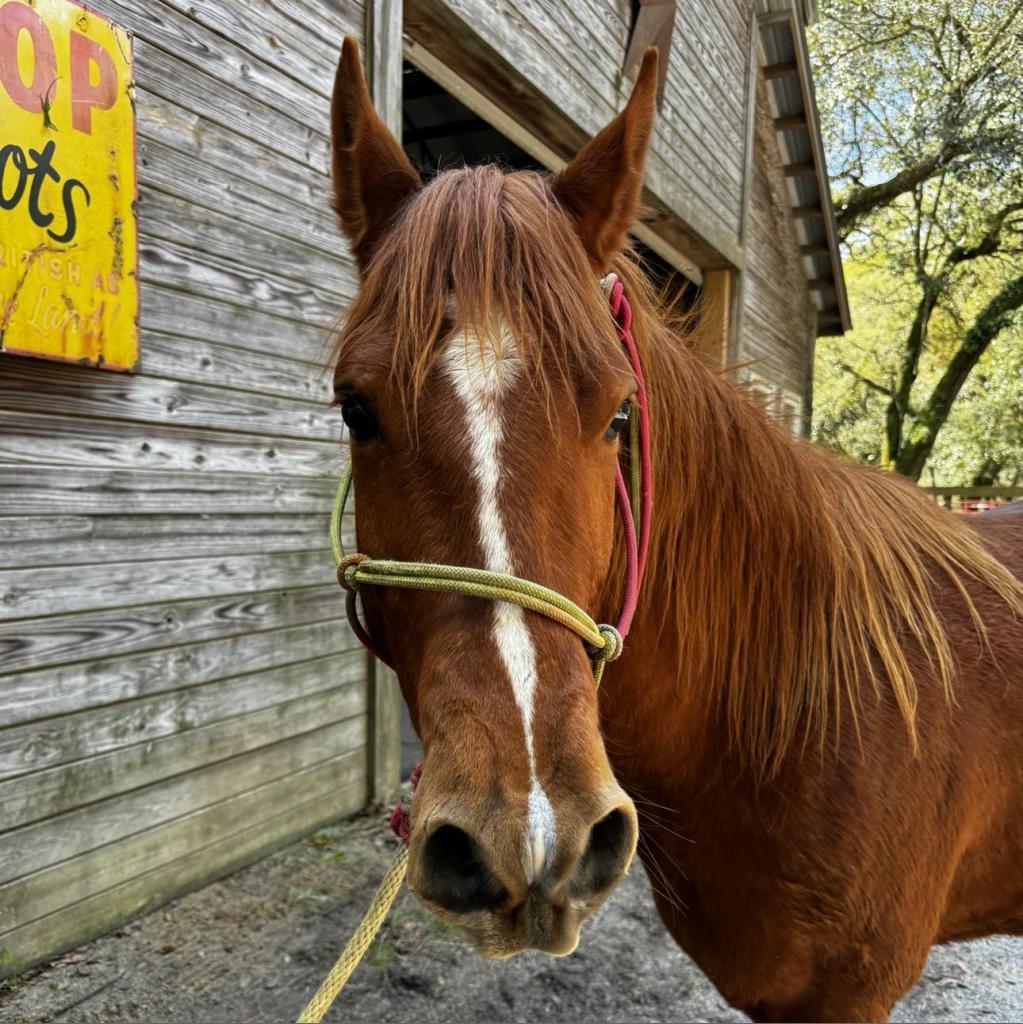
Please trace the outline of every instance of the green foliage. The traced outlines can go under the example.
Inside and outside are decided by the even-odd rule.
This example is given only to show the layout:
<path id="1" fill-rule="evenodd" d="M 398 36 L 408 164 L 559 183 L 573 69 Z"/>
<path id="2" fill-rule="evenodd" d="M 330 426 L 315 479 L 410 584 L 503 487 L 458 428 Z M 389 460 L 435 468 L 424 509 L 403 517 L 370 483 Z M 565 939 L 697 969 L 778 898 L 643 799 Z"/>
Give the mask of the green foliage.
<path id="1" fill-rule="evenodd" d="M 886 411 L 895 382 L 893 352 L 897 350 L 914 315 L 918 298 L 911 278 L 894 275 L 881 261 L 876 264 L 849 260 L 846 265 L 846 279 L 856 317 L 854 330 L 839 338 L 823 338 L 818 341 L 815 371 L 814 432 L 818 442 L 865 462 L 881 465 Z M 921 482 L 935 486 L 953 486 L 977 483 L 1023 484 L 1023 323 L 1001 334 L 996 345 L 990 346 L 967 381 L 935 443 Z M 920 375 L 914 387 L 913 401 L 920 401 L 933 389 L 962 333 L 962 322 L 972 319 L 982 297 L 995 289 L 996 282 L 981 282 L 970 294 L 959 296 L 957 317 L 939 309 L 931 321 L 930 347 L 923 357 Z"/>
<path id="2" fill-rule="evenodd" d="M 868 5 L 856 0 L 821 0 L 821 20 L 811 34 L 825 142 L 830 156 L 854 325 L 847 337 L 819 342 L 815 384 L 815 435 L 822 443 L 914 476 L 944 484 L 1018 481 L 1023 475 L 1023 429 L 1020 415 L 1023 284 L 1023 0 L 888 0 Z"/>

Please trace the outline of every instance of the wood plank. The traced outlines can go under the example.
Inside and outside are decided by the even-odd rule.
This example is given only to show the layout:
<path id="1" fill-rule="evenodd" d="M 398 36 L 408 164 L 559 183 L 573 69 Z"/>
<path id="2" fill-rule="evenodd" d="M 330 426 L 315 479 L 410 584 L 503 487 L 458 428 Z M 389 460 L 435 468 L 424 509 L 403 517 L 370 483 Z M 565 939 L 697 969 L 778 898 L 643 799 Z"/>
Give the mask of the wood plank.
<path id="1" fill-rule="evenodd" d="M 321 363 L 304 362 L 296 358 L 264 350 L 235 347 L 234 342 L 246 337 L 243 330 L 236 326 L 234 337 L 209 341 L 196 337 L 183 337 L 158 332 L 147 326 L 139 371 L 149 377 L 217 386 L 227 385 L 236 390 L 311 402 L 325 407 L 333 397 L 332 373 Z M 291 348 L 292 340 L 286 328 L 273 341 L 282 354 Z M 152 308 L 147 304 L 147 322 L 151 320 Z M 321 337 L 317 343 L 325 350 L 327 342 Z M 147 299 L 153 294 L 148 290 Z"/>
<path id="2" fill-rule="evenodd" d="M 160 336 L 179 339 L 177 348 L 180 359 L 188 359 L 188 345 L 180 343 L 196 341 L 216 345 L 226 345 L 245 353 L 267 353 L 286 362 L 292 359 L 301 367 L 307 364 L 326 367 L 333 340 L 332 324 L 307 323 L 284 319 L 252 304 L 246 307 L 227 304 L 208 295 L 185 291 L 154 278 L 147 281 L 145 291 L 144 330 L 146 339 L 155 331 Z M 254 368 L 242 375 L 255 386 L 261 379 Z M 143 372 L 146 366 L 147 346 L 144 342 L 141 353 Z M 161 365 L 154 362 L 154 374 L 160 374 Z M 281 372 L 288 373 L 286 367 L 280 367 Z"/>
<path id="3" fill-rule="evenodd" d="M 168 381 L 142 373 L 132 374 L 97 373 L 91 369 L 73 365 L 20 358 L 0 360 L 0 409 L 35 413 L 44 401 L 46 411 L 53 414 L 216 429 L 281 438 L 315 439 L 336 443 L 341 435 L 340 412 L 320 403 L 267 397 L 258 402 L 251 394 L 224 387 Z"/>
<path id="4" fill-rule="evenodd" d="M 234 712 L 210 722 L 188 718 L 188 729 L 172 727 L 172 731 L 106 750 L 99 746 L 75 763 L 33 767 L 31 773 L 0 780 L 0 797 L 5 811 L 0 827 L 7 831 L 176 775 L 321 727 L 325 723 L 366 715 L 365 666 L 359 651 L 260 674 L 250 674 L 196 689 L 215 691 L 210 697 L 223 703 L 248 683 L 266 706 L 256 708 L 254 695 Z M 49 727 L 47 722 L 21 731 Z M 14 731 L 0 731 L 0 740 Z"/>
<path id="5" fill-rule="evenodd" d="M 741 152 L 734 146 L 693 145 L 695 141 L 720 136 L 729 112 L 720 110 L 732 101 L 726 86 L 733 80 L 730 75 L 720 74 L 720 83 L 715 80 L 709 67 L 692 67 L 673 57 L 670 62 L 660 114 L 657 120 L 652 148 L 683 178 L 696 177 L 701 183 L 717 176 L 737 182 L 741 175 Z M 568 57 L 577 53 L 586 56 L 579 63 L 580 70 L 589 77 L 605 78 L 614 89 L 619 87 L 629 33 L 627 29 L 621 39 L 614 39 L 609 35 L 606 15 L 598 17 L 587 3 L 547 5 L 548 12 L 562 27 L 564 34 L 563 51 Z M 716 99 L 705 91 L 709 84 L 721 89 L 722 96 Z M 676 38 L 685 33 L 679 24 L 675 33 Z M 679 89 L 679 78 L 685 81 L 685 91 Z M 682 132 L 682 126 L 692 126 L 691 130 Z"/>
<path id="6" fill-rule="evenodd" d="M 322 796 L 306 801 L 300 787 L 295 795 L 278 797 L 278 805 L 289 808 L 281 814 L 249 824 L 241 831 L 219 839 L 172 862 L 116 885 L 93 897 L 0 936 L 3 947 L 12 951 L 11 963 L 0 968 L 0 972 L 14 973 L 51 956 L 77 946 L 123 921 L 150 911 L 168 900 L 225 875 L 363 805 L 365 798 L 365 784 L 359 781 L 344 788 L 334 787 Z M 339 759 L 339 774 L 346 763 Z"/>
<path id="7" fill-rule="evenodd" d="M 339 477 L 346 457 L 337 443 L 315 440 L 296 440 L 155 424 L 128 424 L 113 420 L 0 410 L 0 464 L 13 465 L 90 466 L 98 468 L 191 471 L 198 473 L 261 472 L 271 475 Z"/>
<path id="8" fill-rule="evenodd" d="M 238 674 L 239 668 L 252 672 L 277 668 L 295 661 L 297 656 L 304 659 L 343 654 L 356 649 L 357 643 L 343 617 L 265 632 L 235 634 L 194 644 L 38 669 L 3 677 L 4 706 L 0 707 L 0 727 L 5 727 L 174 690 L 185 684 L 195 686 Z"/>
<path id="9" fill-rule="evenodd" d="M 95 803 L 0 835 L 0 881 L 11 881 L 116 841 L 118 845 L 128 837 L 262 785 L 363 746 L 365 742 L 365 716 L 338 723 L 332 723 L 258 749 Z M 364 774 L 364 765 L 360 765 L 359 774 Z M 116 859 L 116 844 L 111 854 Z"/>
<path id="10" fill-rule="evenodd" d="M 315 124 L 303 124 L 301 116 L 292 117 L 249 95 L 241 83 L 211 74 L 150 42 L 143 36 L 135 36 L 136 67 L 145 69 L 145 80 L 150 91 L 158 94 L 182 109 L 197 114 L 247 137 L 299 167 L 323 174 L 329 165 L 328 129 L 330 120 L 326 115 L 315 117 Z"/>
<path id="11" fill-rule="evenodd" d="M 255 822 L 274 816 L 288 807 L 286 800 L 311 799 L 358 783 L 360 773 L 358 763 L 349 757 L 319 764 L 186 815 L 175 821 L 134 835 L 118 842 L 116 857 L 109 849 L 101 848 L 0 886 L 0 931 L 9 930 L 13 922 L 23 925 L 67 907 L 68 893 L 73 893 L 76 902 L 101 893 L 117 884 L 172 862 L 223 837 L 233 835 Z"/>
<path id="12" fill-rule="evenodd" d="M 273 705 L 286 703 L 289 685 L 296 698 L 332 688 L 332 675 L 341 672 L 341 659 L 337 654 L 308 660 L 303 650 L 291 649 L 291 662 L 268 671 L 234 674 L 202 686 L 187 685 L 155 696 L 44 719 L 0 730 L 0 780 L 23 777 L 73 762 L 86 762 L 101 755 L 252 712 Z M 325 713 L 317 724 L 350 716 Z M 354 651 L 356 673 L 365 674 L 365 666 L 358 664 L 359 651 Z M 0 831 L 6 831 L 9 826 L 6 817 L 0 821 Z M 350 670 L 352 654 L 345 654 Z"/>
<path id="13" fill-rule="evenodd" d="M 264 4 L 285 20 L 290 20 L 302 33 L 302 37 L 315 52 L 320 60 L 336 65 L 340 53 L 342 40 L 345 35 L 354 35 L 359 39 L 364 61 L 369 47 L 369 40 L 363 36 L 369 17 L 364 0 L 355 0 L 351 3 L 338 3 L 333 0 L 244 0 Z"/>
<path id="14" fill-rule="evenodd" d="M 114 514 L 127 515 L 143 514 L 268 513 L 320 513 L 332 501 L 337 484 L 330 479 L 270 477 L 262 474 L 212 474 L 66 468 L 58 471 L 48 467 L 0 467 L 0 492 L 4 497 L 3 513 L 10 515 Z"/>
<path id="15" fill-rule="evenodd" d="M 766 80 L 773 80 L 788 77 L 794 77 L 798 75 L 798 68 L 794 62 L 786 62 L 762 66 L 762 71 L 763 75 Z"/>
<path id="16" fill-rule="evenodd" d="M 709 52 L 703 52 L 698 59 L 691 51 L 690 35 L 702 40 L 706 36 L 708 18 L 705 10 L 694 11 L 682 4 L 676 4 L 676 25 L 672 40 L 673 45 L 661 113 L 664 121 L 698 121 L 714 135 L 721 128 L 715 126 L 715 112 L 722 112 L 737 124 L 746 117 L 739 97 L 744 74 L 742 58 L 747 41 L 736 38 L 729 41 L 726 47 L 729 55 L 724 63 L 708 60 Z M 613 3 L 608 0 L 583 0 L 568 8 L 574 17 L 584 21 L 589 34 L 603 53 L 595 59 L 595 66 L 607 68 L 611 74 L 621 67 L 631 35 L 632 6 Z M 743 26 L 751 13 L 747 9 L 727 21 Z M 717 157 L 704 146 L 702 156 Z M 697 89 L 693 89 L 693 81 L 697 80 Z M 691 140 L 686 149 L 693 149 Z"/>
<path id="17" fill-rule="evenodd" d="M 705 187 L 709 182 L 732 182 L 732 188 L 721 192 L 727 206 L 736 202 L 735 190 L 741 181 L 741 149 L 736 138 L 731 145 L 721 138 L 730 126 L 737 130 L 743 114 L 736 96 L 740 94 L 744 72 L 731 56 L 726 67 L 718 60 L 725 55 L 716 48 L 706 48 L 698 60 L 678 49 L 688 45 L 685 4 L 680 4 L 676 13 L 677 20 L 661 112 L 656 124 L 653 151 L 660 154 L 679 176 L 689 177 L 681 168 L 688 168 Z M 552 12 L 567 27 L 571 25 L 569 49 L 583 50 L 591 39 L 597 44 L 590 50 L 589 73 L 602 75 L 618 85 L 625 52 L 625 41 L 610 49 L 605 17 L 594 16 L 586 4 L 552 6 Z M 704 17 L 693 29 L 702 41 L 709 31 Z M 707 140 L 714 138 L 720 144 L 708 145 Z"/>
<path id="18" fill-rule="evenodd" d="M 369 792 L 374 802 L 388 803 L 400 787 L 401 751 L 401 697 L 396 673 L 367 653 L 365 663 L 371 723 L 367 754 L 367 768 Z M 402 0 L 369 0 L 368 19 L 370 42 L 372 99 L 390 129 L 399 140 L 402 136 L 402 61 L 403 7 Z"/>
<path id="19" fill-rule="evenodd" d="M 345 304 L 355 288 L 354 277 L 341 257 L 342 247 L 339 239 L 333 239 L 333 249 L 325 252 L 306 243 L 311 218 L 304 214 L 299 222 L 289 222 L 280 203 L 275 211 L 261 214 L 262 224 L 252 223 L 256 218 L 245 201 L 236 199 L 225 209 L 215 210 L 144 182 L 140 189 L 144 227 L 148 237 L 200 245 L 205 253 L 233 262 L 236 266 L 294 286 L 314 287 L 335 312 Z"/>
<path id="20" fill-rule="evenodd" d="M 322 586 L 335 579 L 335 568 L 320 546 L 313 550 L 124 562 L 108 561 L 92 566 L 85 573 L 78 565 L 0 571 L 0 620 L 20 619 L 92 609 L 130 606 L 139 601 L 182 599 L 244 593 L 260 588 L 271 589 L 287 586 Z"/>
<path id="21" fill-rule="evenodd" d="M 228 304 L 241 307 L 252 305 L 287 320 L 326 327 L 335 319 L 339 311 L 336 301 L 325 299 L 313 288 L 258 273 L 236 265 L 233 261 L 206 253 L 186 243 L 169 242 L 146 234 L 143 226 L 139 236 L 140 278 L 145 291 L 153 280 L 180 290 L 211 297 Z"/>
<path id="22" fill-rule="evenodd" d="M 32 622 L 30 628 L 22 621 L 0 623 L 0 665 L 6 675 L 92 659 L 114 658 L 159 648 L 178 646 L 240 634 L 253 634 L 295 625 L 310 625 L 321 622 L 344 623 L 344 601 L 335 584 L 322 587 L 295 587 L 220 597 L 135 605 L 128 609 L 91 609 L 75 614 L 50 616 Z"/>
<path id="23" fill-rule="evenodd" d="M 326 177 L 307 172 L 295 174 L 291 168 L 269 157 L 253 142 L 196 118 L 194 123 L 182 124 L 181 117 L 173 117 L 173 108 L 158 119 L 153 117 L 154 104 L 164 102 L 158 97 L 148 96 L 150 119 L 140 137 L 139 158 L 146 161 L 140 178 L 144 210 L 146 189 L 178 197 L 204 210 L 227 210 L 240 224 L 285 235 L 291 245 L 302 245 L 334 261 L 348 263 L 347 248 L 338 230 L 336 218 L 329 206 L 330 184 Z M 190 147 L 188 138 L 197 140 Z"/>
<path id="24" fill-rule="evenodd" d="M 0 570 L 50 565 L 88 565 L 114 557 L 120 562 L 240 554 L 258 550 L 264 553 L 291 551 L 328 550 L 328 509 L 319 514 L 238 516 L 207 515 L 73 516 L 34 517 L 0 516 Z M 354 516 L 346 514 L 342 530 L 349 543 L 354 543 Z"/>
<path id="25" fill-rule="evenodd" d="M 314 63 L 302 61 L 297 51 L 288 59 L 288 50 L 283 46 L 273 49 L 266 40 L 264 32 L 273 32 L 275 25 L 265 13 L 242 33 L 232 36 L 208 29 L 209 12 L 199 0 L 181 5 L 155 0 L 142 4 L 128 0 L 104 0 L 104 13 L 135 34 L 137 67 L 148 69 L 150 77 L 156 77 L 146 56 L 151 48 L 157 48 L 178 62 L 178 75 L 215 80 L 224 88 L 241 93 L 255 109 L 266 109 L 302 124 L 325 123 L 329 100 L 322 88 L 311 88 L 309 84 L 324 76 Z M 238 44 L 243 41 L 249 44 L 247 49 Z M 265 59 L 271 55 L 276 58 L 269 62 Z"/>

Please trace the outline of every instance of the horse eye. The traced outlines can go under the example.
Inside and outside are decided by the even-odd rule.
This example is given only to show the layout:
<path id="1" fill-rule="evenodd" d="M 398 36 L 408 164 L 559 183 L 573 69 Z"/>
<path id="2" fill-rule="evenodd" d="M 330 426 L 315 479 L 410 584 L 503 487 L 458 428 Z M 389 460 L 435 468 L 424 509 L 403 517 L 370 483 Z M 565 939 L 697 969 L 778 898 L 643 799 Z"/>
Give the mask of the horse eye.
<path id="1" fill-rule="evenodd" d="M 614 441 L 618 439 L 628 425 L 631 405 L 627 399 L 619 408 L 614 415 L 609 425 L 605 434 L 606 441 Z"/>
<path id="2" fill-rule="evenodd" d="M 371 409 L 365 403 L 355 396 L 345 396 L 340 403 L 342 418 L 352 437 L 358 441 L 367 441 L 376 436 L 379 430 L 379 424 Z"/>

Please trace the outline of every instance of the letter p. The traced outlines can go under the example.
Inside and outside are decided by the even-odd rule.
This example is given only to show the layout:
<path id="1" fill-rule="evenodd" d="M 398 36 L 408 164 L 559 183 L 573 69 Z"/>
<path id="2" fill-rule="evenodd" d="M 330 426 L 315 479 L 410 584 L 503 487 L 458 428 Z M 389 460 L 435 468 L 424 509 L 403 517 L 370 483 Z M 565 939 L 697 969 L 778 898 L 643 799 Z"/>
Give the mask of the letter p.
<path id="1" fill-rule="evenodd" d="M 92 130 L 91 117 L 93 108 L 110 109 L 117 99 L 117 74 L 110 56 L 102 46 L 79 32 L 72 31 L 70 38 L 70 62 L 72 127 L 90 135 Z M 98 76 L 97 81 L 93 81 L 93 68 Z"/>

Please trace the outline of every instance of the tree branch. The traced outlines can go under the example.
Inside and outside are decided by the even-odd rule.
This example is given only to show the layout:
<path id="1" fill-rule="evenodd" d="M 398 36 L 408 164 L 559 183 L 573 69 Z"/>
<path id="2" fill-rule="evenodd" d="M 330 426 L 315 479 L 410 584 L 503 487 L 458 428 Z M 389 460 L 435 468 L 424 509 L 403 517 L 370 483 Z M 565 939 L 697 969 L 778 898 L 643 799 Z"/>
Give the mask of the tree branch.
<path id="1" fill-rule="evenodd" d="M 899 472 L 917 481 L 932 450 L 938 434 L 946 422 L 954 402 L 976 364 L 998 334 L 1012 323 L 1014 313 L 1023 306 L 1023 273 L 1006 284 L 989 302 L 976 319 L 917 417 L 909 436 L 894 461 L 894 468 Z"/>
<path id="2" fill-rule="evenodd" d="M 842 360 L 837 363 L 841 369 L 849 374 L 868 388 L 889 398 L 893 397 L 891 389 L 861 374 L 850 365 Z"/>
<path id="3" fill-rule="evenodd" d="M 972 154 L 993 143 L 1005 141 L 1019 130 L 1015 128 L 1005 128 L 997 132 L 948 141 L 939 150 L 908 166 L 884 182 L 848 190 L 836 215 L 836 223 L 843 239 L 869 214 L 892 203 L 895 199 L 926 181 L 960 157 Z"/>

